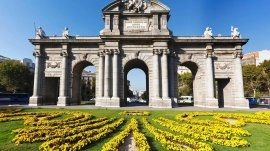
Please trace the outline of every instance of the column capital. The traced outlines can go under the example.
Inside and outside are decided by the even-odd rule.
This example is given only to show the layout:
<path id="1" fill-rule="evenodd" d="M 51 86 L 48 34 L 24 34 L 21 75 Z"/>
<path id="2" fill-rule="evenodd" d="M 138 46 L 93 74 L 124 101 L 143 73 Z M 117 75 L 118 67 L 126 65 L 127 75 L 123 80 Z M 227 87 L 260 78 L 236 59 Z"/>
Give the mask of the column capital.
<path id="1" fill-rule="evenodd" d="M 206 52 L 205 57 L 207 58 L 211 58 L 213 55 L 213 50 L 211 49 L 207 49 Z"/>
<path id="2" fill-rule="evenodd" d="M 100 57 L 104 57 L 104 51 L 99 51 L 97 55 Z"/>
<path id="3" fill-rule="evenodd" d="M 120 54 L 120 50 L 118 49 L 113 49 L 114 56 L 115 55 L 119 55 Z"/>
<path id="4" fill-rule="evenodd" d="M 41 51 L 40 50 L 36 50 L 33 52 L 33 56 L 38 57 L 42 56 L 41 55 Z"/>
<path id="5" fill-rule="evenodd" d="M 170 54 L 170 50 L 168 49 L 162 49 L 163 56 L 164 55 L 169 55 Z"/>
<path id="6" fill-rule="evenodd" d="M 61 50 L 63 51 L 59 54 L 63 57 L 68 57 L 68 54 L 67 50 Z"/>
<path id="7" fill-rule="evenodd" d="M 160 50 L 162 49 L 153 49 L 153 54 L 156 55 L 160 55 L 162 51 Z"/>
<path id="8" fill-rule="evenodd" d="M 242 51 L 243 49 L 242 50 L 242 45 L 240 44 L 236 44 L 235 46 L 235 50 L 238 51 Z"/>
<path id="9" fill-rule="evenodd" d="M 243 56 L 243 53 L 241 52 L 235 52 L 234 54 L 234 58 L 241 58 L 242 60 Z"/>
<path id="10" fill-rule="evenodd" d="M 112 53 L 112 49 L 104 49 L 104 54 L 107 55 L 111 55 Z"/>

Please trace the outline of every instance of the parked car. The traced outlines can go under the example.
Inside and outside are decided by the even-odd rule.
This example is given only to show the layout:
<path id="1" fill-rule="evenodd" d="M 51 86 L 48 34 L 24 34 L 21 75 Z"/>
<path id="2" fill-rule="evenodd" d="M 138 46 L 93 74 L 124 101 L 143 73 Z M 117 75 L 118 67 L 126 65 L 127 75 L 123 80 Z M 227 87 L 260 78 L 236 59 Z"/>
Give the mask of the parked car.
<path id="1" fill-rule="evenodd" d="M 194 102 L 193 97 L 194 96 L 182 96 L 178 99 L 178 103 L 193 103 Z"/>
<path id="2" fill-rule="evenodd" d="M 254 97 L 246 97 L 247 100 L 248 98 L 249 104 L 250 105 L 257 105 L 258 103 L 258 98 Z"/>
<path id="3" fill-rule="evenodd" d="M 266 96 L 268 97 L 261 97 L 259 101 L 260 104 L 270 104 L 270 97 Z"/>

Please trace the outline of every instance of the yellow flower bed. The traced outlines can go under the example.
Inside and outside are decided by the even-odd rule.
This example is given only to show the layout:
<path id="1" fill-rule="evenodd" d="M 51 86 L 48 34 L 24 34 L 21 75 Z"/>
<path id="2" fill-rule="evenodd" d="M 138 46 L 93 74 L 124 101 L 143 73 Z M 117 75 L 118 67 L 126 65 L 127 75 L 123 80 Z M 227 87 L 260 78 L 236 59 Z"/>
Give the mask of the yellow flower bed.
<path id="1" fill-rule="evenodd" d="M 247 141 L 239 137 L 240 136 L 250 136 L 251 134 L 247 131 L 243 129 L 237 128 L 232 128 L 224 127 L 217 125 L 208 126 L 191 124 L 181 123 L 180 123 L 170 120 L 163 118 L 159 118 L 161 119 L 156 119 L 152 120 L 154 121 L 165 127 L 169 128 L 173 131 L 181 133 L 183 135 L 189 136 L 197 140 L 206 141 L 207 141 L 220 145 L 232 147 L 246 147 L 250 145 Z"/>
<path id="2" fill-rule="evenodd" d="M 148 116 L 151 114 L 149 112 L 143 111 L 122 111 L 124 112 L 120 112 L 119 115 L 123 115 L 134 116 Z"/>
<path id="3" fill-rule="evenodd" d="M 138 123 L 136 119 L 132 118 L 130 123 L 128 125 L 125 130 L 124 130 L 118 135 L 105 144 L 104 145 L 102 148 L 102 151 L 118 151 L 119 146 L 124 143 L 125 138 L 126 138 L 132 133 L 136 143 L 136 145 L 139 149 L 139 151 L 150 151 L 150 147 L 147 142 L 147 140 L 144 135 L 145 134 L 140 133 L 138 127 Z"/>
<path id="4" fill-rule="evenodd" d="M 155 140 L 158 140 L 162 145 L 164 147 L 168 150 L 179 151 L 193 150 L 206 151 L 210 151 L 214 150 L 212 146 L 208 144 L 201 142 L 195 140 L 195 139 L 184 137 L 186 136 L 181 135 L 177 135 L 170 133 L 166 131 L 163 131 L 153 126 L 144 118 L 143 117 L 143 122 L 146 127 L 150 132 L 150 133 L 154 135 Z"/>
<path id="5" fill-rule="evenodd" d="M 254 112 L 253 114 L 233 113 L 201 112 L 189 112 L 176 115 L 176 120 L 169 119 L 162 117 L 152 119 L 150 123 L 146 118 L 136 117 L 143 120 L 143 124 L 142 126 L 148 130 L 155 140 L 161 143 L 166 150 L 191 150 L 210 151 L 215 149 L 210 144 L 215 144 L 232 147 L 247 147 L 251 144 L 244 138 L 251 136 L 251 133 L 242 128 L 248 123 L 266 124 L 270 125 L 270 112 Z M 77 151 L 82 150 L 91 143 L 99 141 L 103 138 L 114 132 L 118 127 L 124 123 L 124 118 L 119 119 L 103 117 L 99 118 L 95 118 L 90 114 L 79 112 L 23 112 L 19 109 L 10 110 L 1 110 L 0 115 L 0 122 L 6 122 L 20 120 L 24 120 L 25 128 L 20 128 L 12 131 L 15 135 L 12 141 L 16 144 L 38 142 L 42 142 L 39 148 L 41 150 L 60 150 Z M 139 131 L 138 121 L 134 118 L 132 118 L 126 128 L 102 147 L 102 151 L 111 151 L 118 150 L 119 147 L 124 141 L 127 136 L 132 134 L 135 140 L 137 148 L 142 151 L 147 151 L 151 149 L 144 134 Z M 127 116 L 147 116 L 151 114 L 145 111 L 124 111 L 119 113 L 120 115 Z M 160 125 L 160 129 L 152 125 Z M 65 119 L 61 119 L 64 115 Z M 124 117 L 128 119 L 130 117 Z"/>

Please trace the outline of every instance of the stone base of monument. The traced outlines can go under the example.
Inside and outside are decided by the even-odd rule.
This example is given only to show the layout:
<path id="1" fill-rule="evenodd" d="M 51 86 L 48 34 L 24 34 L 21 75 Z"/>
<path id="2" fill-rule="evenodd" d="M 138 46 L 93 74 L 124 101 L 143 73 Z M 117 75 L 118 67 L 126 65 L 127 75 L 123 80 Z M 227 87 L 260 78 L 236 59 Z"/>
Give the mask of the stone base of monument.
<path id="1" fill-rule="evenodd" d="M 152 98 L 149 103 L 149 107 L 156 108 L 172 108 L 172 99 L 168 98 L 169 99 L 156 98 Z"/>
<path id="2" fill-rule="evenodd" d="M 230 104 L 225 104 L 224 107 L 228 108 L 232 108 L 245 109 L 249 109 L 250 108 L 249 105 L 249 101 L 247 99 L 243 98 L 236 98 L 234 102 Z"/>
<path id="3" fill-rule="evenodd" d="M 108 107 L 118 107 L 116 108 L 120 107 L 120 98 L 97 98 L 95 106 Z"/>
<path id="4" fill-rule="evenodd" d="M 42 104 L 42 102 L 43 98 L 38 96 L 32 96 L 31 98 L 30 96 L 29 103 L 28 105 L 31 106 L 41 106 Z"/>
<path id="5" fill-rule="evenodd" d="M 206 98 L 206 102 L 205 100 L 204 104 L 200 104 L 204 102 L 196 102 L 195 100 L 194 105 L 194 106 L 199 107 L 214 108 L 219 108 L 218 104 L 218 100 L 215 98 Z"/>
<path id="6" fill-rule="evenodd" d="M 69 102 L 69 98 L 67 97 L 58 97 L 57 107 L 58 106 L 66 106 L 70 105 Z"/>

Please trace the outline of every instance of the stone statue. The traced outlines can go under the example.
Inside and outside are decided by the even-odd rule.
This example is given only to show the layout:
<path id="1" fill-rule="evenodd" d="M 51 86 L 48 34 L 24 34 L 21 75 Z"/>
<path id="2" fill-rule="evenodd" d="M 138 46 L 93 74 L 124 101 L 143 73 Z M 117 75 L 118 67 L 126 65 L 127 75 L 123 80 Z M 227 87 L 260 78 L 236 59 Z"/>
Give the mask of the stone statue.
<path id="1" fill-rule="evenodd" d="M 39 27 L 36 31 L 36 38 L 40 38 L 41 39 L 46 37 L 46 35 L 43 29 L 41 28 L 43 27 Z"/>
<path id="2" fill-rule="evenodd" d="M 213 36 L 212 31 L 213 30 L 209 27 L 206 27 L 206 30 L 204 32 L 204 37 L 209 38 L 211 38 Z"/>
<path id="3" fill-rule="evenodd" d="M 238 32 L 238 28 L 233 28 L 235 27 L 231 26 L 231 35 L 233 39 L 241 38 L 239 37 L 241 36 L 239 30 Z"/>
<path id="4" fill-rule="evenodd" d="M 66 27 L 65 27 L 63 32 L 62 35 L 64 37 L 69 38 L 69 29 Z"/>
<path id="5" fill-rule="evenodd" d="M 130 11 L 139 12 L 143 12 L 146 8 L 147 10 L 147 3 L 143 0 L 128 0 L 128 2 L 126 6 L 126 8 Z M 124 2 L 126 2 L 125 0 Z"/>

